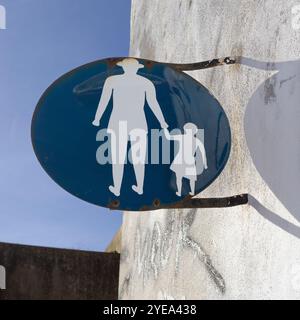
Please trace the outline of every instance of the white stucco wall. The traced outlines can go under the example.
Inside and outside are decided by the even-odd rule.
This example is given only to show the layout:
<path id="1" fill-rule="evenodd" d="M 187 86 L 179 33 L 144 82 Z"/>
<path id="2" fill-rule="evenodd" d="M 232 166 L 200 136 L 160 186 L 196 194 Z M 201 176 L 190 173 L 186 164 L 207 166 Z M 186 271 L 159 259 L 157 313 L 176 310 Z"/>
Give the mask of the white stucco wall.
<path id="1" fill-rule="evenodd" d="M 225 169 L 217 180 L 199 196 L 205 197 L 228 196 L 241 193 L 249 193 L 256 199 L 249 205 L 222 209 L 175 210 L 135 213 L 125 213 L 123 222 L 119 294 L 121 299 L 173 299 L 276 299 L 300 298 L 300 231 L 299 227 L 300 203 L 297 211 L 297 198 L 290 207 L 286 196 L 280 190 L 281 180 L 275 186 L 263 180 L 264 170 L 258 170 L 255 166 L 246 141 L 244 126 L 244 116 L 249 101 L 261 83 L 276 72 L 261 70 L 242 65 L 220 67 L 189 73 L 207 87 L 221 103 L 230 121 L 232 133 L 232 146 L 230 158 Z M 292 28 L 292 7 L 300 1 L 288 0 L 156 0 L 132 0 L 132 7 L 130 55 L 163 62 L 186 63 L 237 55 L 259 60 L 275 62 L 300 59 L 300 31 Z M 265 138 L 256 132 L 251 133 L 252 118 L 248 118 L 248 140 L 255 146 L 255 141 Z M 275 124 L 266 120 L 262 125 L 266 134 L 275 130 Z M 286 134 L 294 130 L 293 135 L 300 138 L 300 134 L 294 124 L 283 129 Z M 290 155 L 286 155 L 283 165 L 278 171 L 280 177 L 284 176 Z M 300 163 L 296 161 L 292 173 L 300 179 Z M 270 82 L 262 100 L 268 101 L 272 87 Z M 296 155 L 300 153 L 300 144 L 295 143 Z M 294 189 L 295 195 L 299 192 L 296 185 Z M 265 150 L 260 150 L 260 158 Z M 272 166 L 272 162 L 264 165 Z"/>

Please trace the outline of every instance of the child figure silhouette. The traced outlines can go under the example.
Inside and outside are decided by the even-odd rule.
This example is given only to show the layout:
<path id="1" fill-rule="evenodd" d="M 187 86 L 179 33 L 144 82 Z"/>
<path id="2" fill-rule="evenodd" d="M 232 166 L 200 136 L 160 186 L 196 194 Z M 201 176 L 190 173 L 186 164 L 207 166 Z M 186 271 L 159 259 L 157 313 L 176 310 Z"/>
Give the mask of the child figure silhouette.
<path id="1" fill-rule="evenodd" d="M 195 195 L 195 185 L 197 177 L 199 170 L 197 170 L 196 155 L 198 149 L 201 153 L 203 164 L 204 169 L 208 169 L 207 164 L 206 154 L 205 150 L 204 145 L 201 140 L 196 137 L 198 130 L 197 126 L 192 123 L 186 123 L 183 128 L 185 133 L 171 135 L 168 130 L 164 128 L 165 135 L 168 140 L 175 140 L 178 144 L 178 151 L 174 158 L 173 162 L 171 164 L 170 169 L 175 173 L 176 177 L 177 192 L 176 193 L 177 196 L 181 196 L 182 182 L 183 178 L 187 178 L 189 180 L 190 188 L 190 195 Z"/>

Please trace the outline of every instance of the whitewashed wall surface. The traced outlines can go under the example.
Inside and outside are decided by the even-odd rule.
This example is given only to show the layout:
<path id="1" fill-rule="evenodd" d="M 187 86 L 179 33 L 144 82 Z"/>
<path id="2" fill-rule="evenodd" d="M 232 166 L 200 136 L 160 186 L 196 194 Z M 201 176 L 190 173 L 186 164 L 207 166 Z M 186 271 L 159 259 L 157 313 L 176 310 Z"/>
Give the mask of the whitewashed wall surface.
<path id="1" fill-rule="evenodd" d="M 188 73 L 209 89 L 222 105 L 230 121 L 232 133 L 232 147 L 229 161 L 219 178 L 198 196 L 205 197 L 220 197 L 249 192 L 250 204 L 231 208 L 187 210 L 164 210 L 149 212 L 125 213 L 123 224 L 119 292 L 120 299 L 300 299 L 300 41 L 300 26 L 297 17 L 300 0 L 133 0 L 131 23 L 131 56 L 165 62 L 188 63 L 229 56 L 240 56 L 247 57 L 238 65 L 224 66 Z"/>

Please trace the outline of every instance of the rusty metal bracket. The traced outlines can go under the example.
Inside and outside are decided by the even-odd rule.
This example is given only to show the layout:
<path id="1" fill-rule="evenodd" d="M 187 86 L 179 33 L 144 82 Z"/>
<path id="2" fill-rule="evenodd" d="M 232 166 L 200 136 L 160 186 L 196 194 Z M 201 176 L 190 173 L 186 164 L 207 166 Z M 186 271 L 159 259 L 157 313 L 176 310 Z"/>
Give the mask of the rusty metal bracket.
<path id="1" fill-rule="evenodd" d="M 226 57 L 224 58 L 214 59 L 201 62 L 183 64 L 169 63 L 165 64 L 167 65 L 174 69 L 178 71 L 190 71 L 204 69 L 210 68 L 218 66 L 235 64 L 240 62 L 240 57 Z"/>
<path id="2" fill-rule="evenodd" d="M 231 197 L 213 198 L 192 198 L 188 199 L 176 204 L 173 205 L 175 206 L 168 206 L 168 208 L 183 208 L 181 209 L 190 208 L 222 208 L 248 204 L 248 194 L 238 194 L 240 195 L 229 196 Z"/>
<path id="3" fill-rule="evenodd" d="M 141 207 L 139 211 L 145 211 L 145 212 L 154 210 L 163 209 L 175 209 L 208 208 L 223 208 L 236 206 L 240 205 L 244 205 L 249 203 L 248 194 L 238 194 L 240 195 L 229 196 L 231 197 L 209 198 L 194 198 L 188 197 L 181 201 L 170 205 L 165 205 L 167 206 L 162 205 L 158 199 L 153 201 L 153 206 L 147 206 Z M 112 210 L 118 210 L 119 205 L 119 201 L 117 200 L 109 204 L 108 208 Z M 122 211 L 132 211 L 126 209 Z"/>
<path id="4" fill-rule="evenodd" d="M 241 56 L 231 56 L 233 57 L 228 56 L 223 58 L 218 58 L 201 62 L 189 63 L 182 63 L 184 64 L 176 63 L 165 63 L 170 67 L 178 71 L 193 71 L 210 68 L 220 66 L 226 65 L 239 64 L 245 66 L 262 70 L 271 71 L 278 71 L 280 67 L 279 64 L 280 63 L 261 61 Z"/>

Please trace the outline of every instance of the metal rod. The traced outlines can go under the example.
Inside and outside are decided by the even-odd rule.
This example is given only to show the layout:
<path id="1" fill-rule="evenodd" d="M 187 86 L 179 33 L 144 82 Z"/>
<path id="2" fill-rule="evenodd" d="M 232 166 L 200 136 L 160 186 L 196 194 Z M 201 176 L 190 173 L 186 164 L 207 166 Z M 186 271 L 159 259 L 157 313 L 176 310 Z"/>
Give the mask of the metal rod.
<path id="1" fill-rule="evenodd" d="M 178 203 L 173 206 L 168 206 L 168 208 L 183 208 L 181 209 L 188 208 L 222 208 L 248 204 L 248 194 L 238 194 L 240 195 L 229 196 L 231 197 L 215 198 L 193 198 L 186 200 L 181 201 L 183 202 Z"/>
<path id="2" fill-rule="evenodd" d="M 214 59 L 201 62 L 191 63 L 186 64 L 166 63 L 168 66 L 179 71 L 189 71 L 196 70 L 205 69 L 213 67 L 225 65 L 229 65 L 239 63 L 240 57 L 226 57 L 224 58 Z"/>
<path id="3" fill-rule="evenodd" d="M 201 62 L 183 64 L 169 63 L 165 63 L 169 66 L 178 71 L 189 71 L 205 69 L 225 65 L 238 64 L 262 70 L 271 71 L 278 71 L 284 63 L 269 62 L 257 60 L 241 56 L 237 56 L 229 57 L 229 56 L 224 58 L 214 59 Z"/>

